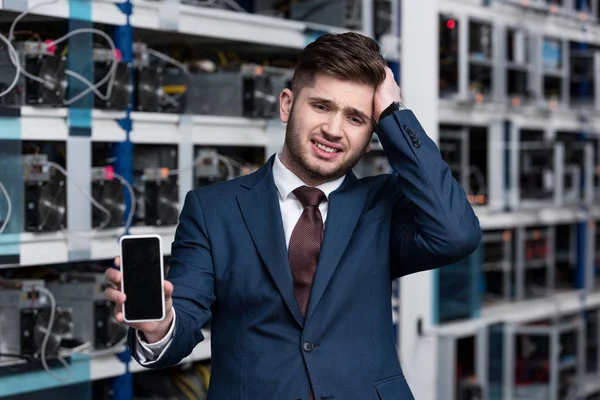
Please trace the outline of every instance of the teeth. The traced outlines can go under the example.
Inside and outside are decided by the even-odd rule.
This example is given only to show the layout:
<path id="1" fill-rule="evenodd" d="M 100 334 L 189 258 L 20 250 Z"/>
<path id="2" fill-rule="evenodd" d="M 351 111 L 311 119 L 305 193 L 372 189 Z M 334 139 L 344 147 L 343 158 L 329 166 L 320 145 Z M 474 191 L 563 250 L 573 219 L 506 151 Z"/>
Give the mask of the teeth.
<path id="1" fill-rule="evenodd" d="M 317 142 L 313 142 L 317 147 L 327 152 L 332 153 L 338 152 L 340 150 L 334 149 L 324 145 Z"/>

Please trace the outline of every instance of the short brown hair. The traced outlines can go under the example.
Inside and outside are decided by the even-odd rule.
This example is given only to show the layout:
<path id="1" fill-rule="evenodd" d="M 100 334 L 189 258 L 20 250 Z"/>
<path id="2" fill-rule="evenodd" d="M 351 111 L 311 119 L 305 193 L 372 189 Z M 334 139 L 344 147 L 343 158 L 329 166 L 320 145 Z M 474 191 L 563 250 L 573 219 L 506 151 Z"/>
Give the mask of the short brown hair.
<path id="1" fill-rule="evenodd" d="M 303 87 L 309 86 L 313 83 L 316 74 L 321 74 L 344 80 L 349 80 L 371 85 L 375 88 L 385 79 L 386 73 L 385 69 L 386 63 L 381 54 L 380 48 L 376 41 L 366 36 L 352 32 L 337 34 L 330 33 L 321 36 L 304 48 L 298 58 L 291 86 L 291 90 L 297 95 Z"/>

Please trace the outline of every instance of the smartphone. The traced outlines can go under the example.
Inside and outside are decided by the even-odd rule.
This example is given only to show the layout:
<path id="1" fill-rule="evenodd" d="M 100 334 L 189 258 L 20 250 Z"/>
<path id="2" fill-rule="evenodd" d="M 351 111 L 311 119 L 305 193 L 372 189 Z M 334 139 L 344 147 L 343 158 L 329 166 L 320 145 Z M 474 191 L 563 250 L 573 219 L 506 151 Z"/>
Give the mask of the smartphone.
<path id="1" fill-rule="evenodd" d="M 122 274 L 121 291 L 127 296 L 122 309 L 125 323 L 162 321 L 165 317 L 164 272 L 162 246 L 162 241 L 160 235 L 125 235 L 120 238 L 120 267 Z"/>

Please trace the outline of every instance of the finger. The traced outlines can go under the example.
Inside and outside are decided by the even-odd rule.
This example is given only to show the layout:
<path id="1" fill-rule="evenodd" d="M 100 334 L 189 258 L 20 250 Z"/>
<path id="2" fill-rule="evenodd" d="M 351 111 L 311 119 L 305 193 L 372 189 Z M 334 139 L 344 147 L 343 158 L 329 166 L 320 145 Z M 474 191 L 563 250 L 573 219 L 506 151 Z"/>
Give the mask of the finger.
<path id="1" fill-rule="evenodd" d="M 121 283 L 122 274 L 119 270 L 112 268 L 110 268 L 106 270 L 105 275 L 107 280 L 112 283 L 116 285 L 120 285 Z"/>
<path id="2" fill-rule="evenodd" d="M 165 296 L 167 299 L 172 295 L 174 287 L 173 286 L 171 282 L 165 280 L 164 282 L 164 286 Z"/>
<path id="3" fill-rule="evenodd" d="M 120 268 L 120 256 L 118 256 L 114 259 L 114 263 L 115 267 Z"/>
<path id="4" fill-rule="evenodd" d="M 126 299 L 126 295 L 123 293 L 115 289 L 111 288 L 106 288 L 104 292 L 105 297 L 110 301 L 111 301 L 118 305 L 124 303 Z"/>
<path id="5" fill-rule="evenodd" d="M 122 314 L 121 308 L 122 307 L 118 306 L 116 308 L 115 306 L 114 313 L 115 319 L 117 323 L 123 323 L 124 321 L 123 312 Z"/>

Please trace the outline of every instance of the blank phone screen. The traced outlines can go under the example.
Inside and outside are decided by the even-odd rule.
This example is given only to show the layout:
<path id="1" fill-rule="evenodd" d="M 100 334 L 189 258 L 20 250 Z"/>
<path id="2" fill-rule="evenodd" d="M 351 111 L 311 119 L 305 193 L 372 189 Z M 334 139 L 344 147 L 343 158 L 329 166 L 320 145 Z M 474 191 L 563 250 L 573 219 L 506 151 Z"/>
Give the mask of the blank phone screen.
<path id="1" fill-rule="evenodd" d="M 156 238 L 134 238 L 122 240 L 122 269 L 126 298 L 124 310 L 125 318 L 129 320 L 139 320 L 158 319 L 162 317 L 162 310 L 163 304 L 162 291 L 160 241 Z"/>

